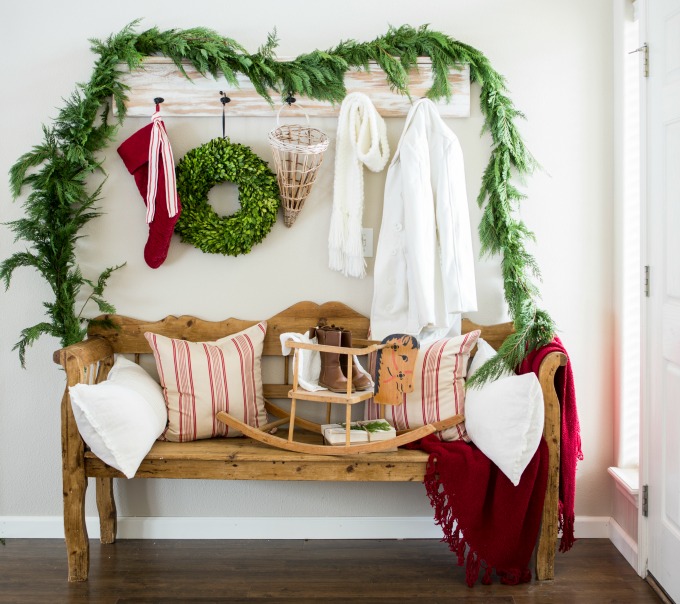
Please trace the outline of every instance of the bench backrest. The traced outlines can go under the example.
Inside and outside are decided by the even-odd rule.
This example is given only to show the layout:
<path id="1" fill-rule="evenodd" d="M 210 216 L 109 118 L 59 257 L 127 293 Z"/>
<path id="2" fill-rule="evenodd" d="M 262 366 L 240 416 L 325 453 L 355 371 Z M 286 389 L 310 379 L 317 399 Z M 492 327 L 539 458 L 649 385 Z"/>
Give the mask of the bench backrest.
<path id="1" fill-rule="evenodd" d="M 281 368 L 263 363 L 263 393 L 267 399 L 287 399 L 292 379 L 291 357 L 282 357 L 280 335 L 287 332 L 304 333 L 320 323 L 333 324 L 351 330 L 354 339 L 366 339 L 369 328 L 369 319 L 341 302 L 328 302 L 320 305 L 313 302 L 306 301 L 297 303 L 267 320 L 267 328 L 263 348 L 263 356 L 284 358 Z M 213 341 L 238 332 L 258 323 L 260 320 L 244 320 L 232 318 L 221 321 L 207 321 L 191 316 L 169 316 L 158 321 L 149 322 L 120 315 L 103 315 L 87 330 L 90 337 L 105 337 L 112 346 L 114 353 L 134 355 L 136 362 L 141 363 L 140 355 L 151 355 L 151 349 L 144 335 L 147 331 L 173 338 L 197 342 L 204 341 Z M 513 330 L 512 322 L 491 326 L 481 326 L 463 319 L 462 331 L 466 333 L 475 329 L 481 329 L 483 337 L 496 349 Z M 98 382 L 106 379 L 113 360 L 109 359 L 107 363 L 92 373 L 91 379 Z M 102 327 L 100 322 L 104 319 L 117 327 Z M 154 374 L 155 367 L 147 363 L 145 369 Z"/>
<path id="2" fill-rule="evenodd" d="M 97 319 L 106 319 L 118 327 L 108 328 L 93 324 L 88 331 L 89 336 L 103 336 L 112 344 L 114 352 L 128 354 L 146 354 L 152 352 L 143 334 L 148 331 L 169 337 L 191 341 L 212 341 L 238 332 L 255 324 L 260 320 L 246 320 L 231 318 L 221 321 L 207 321 L 191 316 L 169 316 L 158 321 L 149 322 L 120 315 L 105 315 Z M 303 333 L 322 322 L 341 326 L 352 331 L 354 338 L 366 339 L 369 327 L 369 319 L 341 302 L 328 302 L 320 305 L 313 302 L 305 301 L 296 304 L 268 319 L 263 351 L 264 356 L 281 356 L 280 334 L 288 332 Z M 483 336 L 496 350 L 508 335 L 513 332 L 512 322 L 489 326 L 480 326 L 464 318 L 462 327 L 464 333 L 476 329 L 481 329 Z"/>

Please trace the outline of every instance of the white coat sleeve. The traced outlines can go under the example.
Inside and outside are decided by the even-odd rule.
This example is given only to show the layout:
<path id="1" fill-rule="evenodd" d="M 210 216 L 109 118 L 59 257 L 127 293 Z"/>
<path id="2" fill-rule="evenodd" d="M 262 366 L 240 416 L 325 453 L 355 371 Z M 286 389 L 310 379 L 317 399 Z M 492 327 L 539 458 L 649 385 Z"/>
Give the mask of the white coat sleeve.
<path id="1" fill-rule="evenodd" d="M 430 179 L 430 160 L 427 148 L 427 142 L 418 119 L 414 119 L 409 130 L 409 136 L 402 141 L 400 150 L 401 172 L 401 190 L 404 212 L 404 251 L 406 263 L 408 290 L 408 317 L 409 333 L 418 334 L 422 329 L 436 321 L 435 306 L 436 228 L 432 187 Z"/>
<path id="2" fill-rule="evenodd" d="M 443 155 L 437 192 L 436 220 L 440 250 L 440 265 L 445 311 L 448 315 L 477 310 L 474 257 L 471 235 L 468 201 L 466 190 L 463 155 L 458 139 L 449 140 L 446 151 Z"/>

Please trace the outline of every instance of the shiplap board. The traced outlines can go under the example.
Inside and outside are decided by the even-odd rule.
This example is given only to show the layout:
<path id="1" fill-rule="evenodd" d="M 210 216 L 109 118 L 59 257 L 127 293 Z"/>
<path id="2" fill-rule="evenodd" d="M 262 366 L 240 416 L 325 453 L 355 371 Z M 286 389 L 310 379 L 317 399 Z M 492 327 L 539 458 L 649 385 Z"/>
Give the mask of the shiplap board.
<path id="1" fill-rule="evenodd" d="M 219 91 L 225 91 L 232 101 L 227 106 L 228 116 L 251 117 L 272 117 L 280 107 L 280 94 L 274 91 L 269 92 L 276 103 L 273 107 L 256 92 L 249 79 L 242 74 L 238 75 L 239 87 L 235 88 L 227 84 L 225 78 L 215 79 L 211 76 L 204 77 L 190 65 L 185 66 L 188 78 L 168 58 L 152 57 L 144 61 L 143 67 L 130 72 L 126 66 L 121 66 L 122 82 L 129 86 L 127 106 L 128 116 L 137 117 L 150 116 L 154 109 L 153 98 L 164 97 L 162 112 L 164 116 L 214 117 L 222 113 Z M 371 65 L 370 71 L 349 71 L 344 78 L 347 92 L 361 91 L 368 95 L 381 115 L 385 117 L 397 117 L 406 115 L 411 106 L 411 99 L 390 90 L 384 72 L 376 65 Z M 453 95 L 449 103 L 442 101 L 436 103 L 442 117 L 468 117 L 470 113 L 470 74 L 468 65 L 462 65 L 460 70 L 452 69 L 449 76 Z M 409 75 L 409 90 L 412 98 L 416 99 L 425 95 L 432 82 L 431 62 L 427 59 L 421 59 Z M 297 100 L 310 116 L 338 116 L 339 106 L 298 96 Z"/>

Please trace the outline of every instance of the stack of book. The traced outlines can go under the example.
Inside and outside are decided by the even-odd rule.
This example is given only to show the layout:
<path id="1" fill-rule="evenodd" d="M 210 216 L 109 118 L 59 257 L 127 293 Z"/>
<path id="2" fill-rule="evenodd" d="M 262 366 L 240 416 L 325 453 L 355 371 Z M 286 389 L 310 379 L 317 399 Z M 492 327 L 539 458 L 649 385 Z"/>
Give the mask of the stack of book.
<path id="1" fill-rule="evenodd" d="M 396 437 L 396 430 L 385 420 L 356 421 L 350 424 L 350 444 L 365 444 L 371 442 L 388 440 Z M 345 445 L 347 433 L 345 423 L 341 424 L 326 424 L 321 426 L 321 430 L 324 436 L 325 443 L 329 445 Z"/>

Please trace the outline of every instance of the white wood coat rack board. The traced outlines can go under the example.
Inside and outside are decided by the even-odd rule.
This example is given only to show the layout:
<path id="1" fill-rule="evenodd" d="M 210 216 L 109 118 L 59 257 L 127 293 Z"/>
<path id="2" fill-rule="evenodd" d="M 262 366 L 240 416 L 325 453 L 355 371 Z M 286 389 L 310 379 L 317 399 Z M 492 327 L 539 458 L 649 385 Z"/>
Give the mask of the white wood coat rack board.
<path id="1" fill-rule="evenodd" d="M 224 78 L 216 79 L 209 75 L 204 76 L 188 63 L 184 65 L 188 79 L 171 60 L 163 57 L 153 57 L 144 60 L 143 67 L 130 72 L 125 65 L 120 67 L 122 72 L 121 82 L 129 87 L 127 109 L 129 117 L 147 117 L 153 112 L 153 97 L 164 97 L 163 116 L 185 116 L 190 117 L 217 116 L 222 114 L 222 105 L 219 101 L 219 91 L 224 90 L 231 100 L 227 107 L 227 115 L 235 117 L 271 117 L 275 115 L 280 94 L 274 91 L 269 92 L 276 105 L 271 105 L 256 92 L 249 79 L 238 73 L 239 88 L 231 87 Z M 391 90 L 384 73 L 376 64 L 371 64 L 369 71 L 355 70 L 348 72 L 345 77 L 347 92 L 361 91 L 367 94 L 382 117 L 401 117 L 407 114 L 411 106 L 411 99 Z M 449 78 L 452 88 L 451 102 L 439 101 L 437 105 L 442 117 L 470 117 L 470 74 L 468 65 L 461 65 L 460 70 L 451 69 Z M 419 58 L 418 69 L 413 69 L 409 74 L 409 90 L 413 100 L 424 96 L 433 83 L 430 58 Z M 338 116 L 340 105 L 309 99 L 303 96 L 295 95 L 310 116 Z"/>

